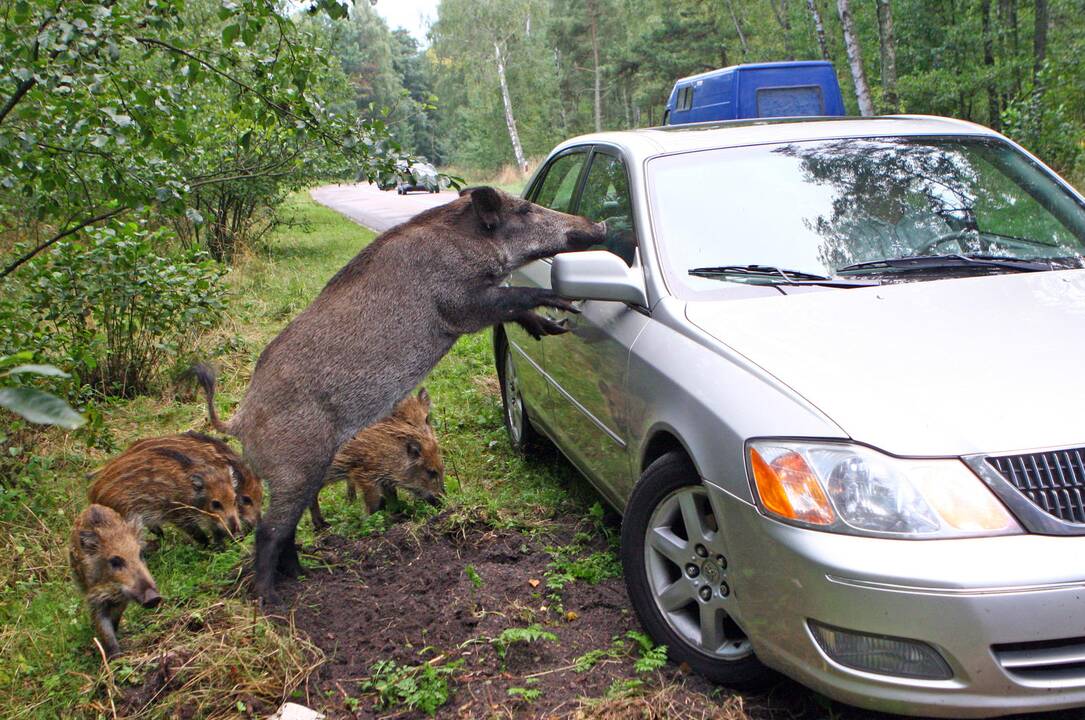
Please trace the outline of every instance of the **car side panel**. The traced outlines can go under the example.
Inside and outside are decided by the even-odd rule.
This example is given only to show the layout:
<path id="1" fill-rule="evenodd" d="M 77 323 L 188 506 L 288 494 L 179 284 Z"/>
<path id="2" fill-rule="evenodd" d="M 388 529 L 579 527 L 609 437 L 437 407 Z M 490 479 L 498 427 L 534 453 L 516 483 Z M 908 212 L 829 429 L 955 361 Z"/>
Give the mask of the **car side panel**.
<path id="1" fill-rule="evenodd" d="M 744 443 L 748 438 L 768 435 L 804 437 L 847 438 L 846 434 L 831 421 L 761 369 L 684 324 L 684 303 L 668 298 L 653 308 L 653 319 L 638 336 L 630 354 L 627 386 L 624 397 L 625 411 L 631 431 L 630 442 L 634 460 L 632 472 L 616 491 L 624 503 L 641 472 L 640 463 L 649 442 L 657 432 L 670 432 L 687 449 L 702 478 L 745 502 L 753 502 L 744 464 Z"/>
<path id="2" fill-rule="evenodd" d="M 581 313 L 556 313 L 569 325 L 570 333 L 545 338 L 547 361 L 546 369 L 553 383 L 549 393 L 553 415 L 552 434 L 564 453 L 611 498 L 626 484 L 631 468 L 628 422 L 624 414 L 626 377 L 629 349 L 650 319 L 623 303 L 589 300 L 577 303 Z"/>
<path id="3" fill-rule="evenodd" d="M 548 384 L 541 370 L 545 365 L 545 342 L 534 339 L 516 323 L 505 323 L 503 327 L 513 355 L 513 360 L 522 395 L 530 418 L 546 423 L 550 410 L 550 401 Z M 541 260 L 529 264 L 512 273 L 507 281 L 510 286 L 550 288 L 550 264 Z"/>

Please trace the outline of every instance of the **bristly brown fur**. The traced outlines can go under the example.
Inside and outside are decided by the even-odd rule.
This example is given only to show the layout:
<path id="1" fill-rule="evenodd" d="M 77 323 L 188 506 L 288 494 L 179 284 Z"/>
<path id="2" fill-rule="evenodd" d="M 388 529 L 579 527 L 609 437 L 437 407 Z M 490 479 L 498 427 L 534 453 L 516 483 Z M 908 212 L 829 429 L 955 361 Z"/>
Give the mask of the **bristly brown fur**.
<path id="1" fill-rule="evenodd" d="M 149 607 L 155 607 L 161 601 L 155 583 L 141 557 L 140 522 L 136 519 L 127 521 L 111 508 L 93 503 L 77 517 L 70 534 L 69 545 L 69 559 L 76 582 L 85 595 L 90 609 L 92 625 L 107 654 L 111 656 L 119 652 L 116 630 L 123 612 L 129 602 L 134 601 Z"/>
<path id="2" fill-rule="evenodd" d="M 95 473 L 94 480 L 88 494 L 91 501 L 111 508 L 126 518 L 137 518 L 150 529 L 156 530 L 168 522 L 178 526 L 201 544 L 207 543 L 209 533 L 220 543 L 227 535 L 238 536 L 241 530 L 234 480 L 228 463 L 206 451 L 204 444 L 181 435 L 139 440 Z"/>
<path id="3" fill-rule="evenodd" d="M 461 335 L 506 322 L 517 322 L 536 337 L 567 330 L 533 311 L 542 305 L 575 312 L 574 304 L 543 288 L 502 286 L 507 274 L 530 262 L 562 252 L 586 249 L 605 240 L 605 226 L 542 207 L 490 187 L 482 187 L 464 191 L 458 199 L 423 213 L 381 235 L 332 278 L 319 295 L 266 346 L 257 363 L 244 399 L 228 423 L 219 420 L 214 402 L 214 375 L 203 365 L 193 371 L 206 393 L 211 426 L 239 438 L 250 466 L 268 483 L 272 499 L 256 534 L 255 590 L 264 600 L 275 602 L 275 575 L 297 576 L 302 570 L 294 540 L 298 519 L 318 494 L 337 450 L 364 428 L 382 418 L 424 378 Z"/>
<path id="4" fill-rule="evenodd" d="M 325 485 L 342 480 L 348 481 L 348 500 L 353 501 L 358 491 L 362 494 L 368 513 L 374 513 L 401 488 L 435 504 L 444 493 L 444 463 L 436 435 L 429 422 L 430 408 L 429 395 L 423 387 L 417 395 L 410 395 L 397 405 L 390 416 L 361 431 L 338 451 L 327 474 Z M 310 508 L 314 528 L 321 529 L 327 526 L 322 516 L 318 500 L 314 500 Z"/>

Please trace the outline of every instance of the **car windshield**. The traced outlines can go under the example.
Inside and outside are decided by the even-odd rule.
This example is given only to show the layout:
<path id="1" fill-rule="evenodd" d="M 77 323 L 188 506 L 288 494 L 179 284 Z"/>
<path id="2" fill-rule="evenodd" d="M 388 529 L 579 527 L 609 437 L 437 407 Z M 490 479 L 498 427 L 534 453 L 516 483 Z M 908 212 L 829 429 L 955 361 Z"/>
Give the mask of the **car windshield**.
<path id="1" fill-rule="evenodd" d="M 651 161 L 648 166 L 653 215 L 668 278 L 696 291 L 718 288 L 720 282 L 782 281 L 769 273 L 705 273 L 704 268 L 757 265 L 823 276 L 894 274 L 905 280 L 920 279 L 937 272 L 1007 272 L 1035 268 L 1011 261 L 992 262 L 991 258 L 1042 261 L 1041 267 L 1081 267 L 1085 246 L 1085 208 L 1033 160 L 1001 140 L 968 137 L 906 137 L 821 140 L 720 149 L 664 156 Z M 931 258 L 923 262 L 876 262 L 918 257 Z"/>

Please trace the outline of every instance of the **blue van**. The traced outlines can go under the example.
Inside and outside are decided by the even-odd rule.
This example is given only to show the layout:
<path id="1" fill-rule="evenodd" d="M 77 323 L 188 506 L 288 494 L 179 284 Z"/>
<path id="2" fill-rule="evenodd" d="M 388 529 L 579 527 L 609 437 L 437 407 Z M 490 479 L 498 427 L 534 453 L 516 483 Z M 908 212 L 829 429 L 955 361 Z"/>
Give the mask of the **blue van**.
<path id="1" fill-rule="evenodd" d="M 738 65 L 711 71 L 677 80 L 668 100 L 663 125 L 671 125 L 711 121 L 774 117 L 819 116 L 844 116 L 846 110 L 833 64 L 825 61 L 794 61 Z"/>

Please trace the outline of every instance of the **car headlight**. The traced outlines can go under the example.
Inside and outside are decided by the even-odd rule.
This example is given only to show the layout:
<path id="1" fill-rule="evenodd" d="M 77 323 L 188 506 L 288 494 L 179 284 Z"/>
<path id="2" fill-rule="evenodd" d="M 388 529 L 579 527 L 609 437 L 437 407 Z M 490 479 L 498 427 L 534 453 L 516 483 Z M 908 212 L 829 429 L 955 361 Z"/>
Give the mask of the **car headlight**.
<path id="1" fill-rule="evenodd" d="M 920 460 L 895 458 L 863 446 L 843 443 L 767 440 L 748 442 L 749 471 L 760 506 L 768 515 L 791 523 L 824 530 L 855 534 L 911 538 L 939 538 L 1013 534 L 1023 532 L 1015 520 L 984 484 L 962 461 L 953 459 Z"/>

